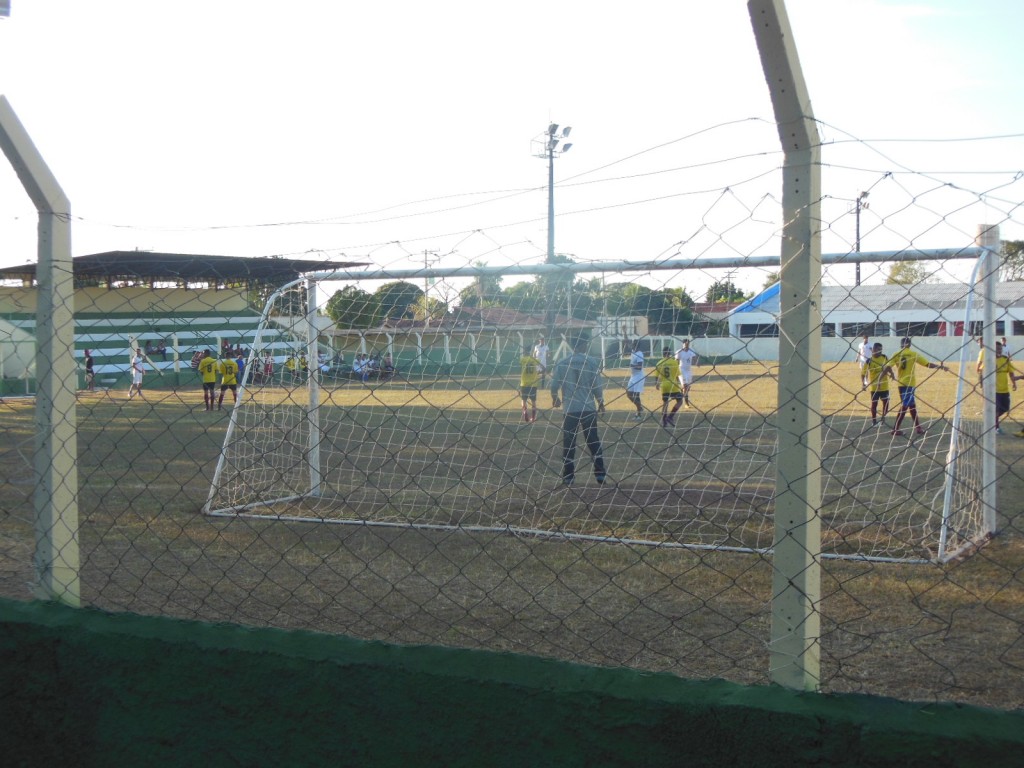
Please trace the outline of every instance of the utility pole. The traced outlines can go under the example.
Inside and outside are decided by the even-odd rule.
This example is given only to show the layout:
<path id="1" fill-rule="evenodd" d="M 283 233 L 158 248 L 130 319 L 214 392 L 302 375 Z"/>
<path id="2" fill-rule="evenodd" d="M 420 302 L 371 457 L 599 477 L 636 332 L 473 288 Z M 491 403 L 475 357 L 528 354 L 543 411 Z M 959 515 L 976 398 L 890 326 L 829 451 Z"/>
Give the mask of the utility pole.
<path id="1" fill-rule="evenodd" d="M 867 191 L 860 192 L 855 201 L 855 252 L 860 254 L 861 248 L 861 240 L 860 217 L 861 209 L 868 209 L 868 203 L 864 202 L 869 195 Z M 861 264 L 859 258 L 855 263 L 855 286 L 861 286 Z"/>
<path id="2" fill-rule="evenodd" d="M 428 293 L 429 289 L 429 279 L 427 275 L 424 275 L 423 303 L 424 309 L 424 328 L 430 328 L 430 309 Z M 426 271 L 432 263 L 436 263 L 439 257 L 439 251 L 424 250 L 422 253 L 424 264 L 424 270 Z"/>

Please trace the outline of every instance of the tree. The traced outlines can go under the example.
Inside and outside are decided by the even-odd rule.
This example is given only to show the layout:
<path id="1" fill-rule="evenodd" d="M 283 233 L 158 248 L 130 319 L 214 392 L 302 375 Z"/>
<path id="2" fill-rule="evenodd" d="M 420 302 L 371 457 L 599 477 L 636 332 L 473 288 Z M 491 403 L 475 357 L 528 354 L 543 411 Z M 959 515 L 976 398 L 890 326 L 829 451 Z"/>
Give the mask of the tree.
<path id="1" fill-rule="evenodd" d="M 708 303 L 727 303 L 737 301 L 741 301 L 747 298 L 743 291 L 730 280 L 715 281 L 708 290 L 707 299 Z"/>
<path id="2" fill-rule="evenodd" d="M 545 298 L 545 323 L 553 326 L 555 316 L 564 312 L 567 314 L 571 301 L 570 294 L 575 277 L 575 273 L 565 272 L 538 276 Z M 552 264 L 570 264 L 574 263 L 571 258 L 563 254 L 555 254 L 545 263 Z"/>
<path id="3" fill-rule="evenodd" d="M 768 273 L 762 286 L 762 289 L 766 289 L 771 287 L 776 283 L 780 282 L 781 278 L 781 271 L 774 271 L 769 273 Z"/>
<path id="4" fill-rule="evenodd" d="M 627 282 L 625 283 L 614 283 L 605 286 L 603 298 L 607 311 L 607 315 L 611 317 L 622 317 L 634 314 L 633 307 L 633 299 L 637 286 L 633 283 Z"/>
<path id="5" fill-rule="evenodd" d="M 672 311 L 672 335 L 690 335 L 692 326 L 694 300 L 689 295 L 684 288 L 672 288 L 665 291 L 671 303 Z"/>
<path id="6" fill-rule="evenodd" d="M 540 313 L 544 311 L 544 299 L 542 285 L 537 281 L 528 281 L 515 284 L 502 292 L 503 305 L 521 313 L 530 314 Z"/>
<path id="7" fill-rule="evenodd" d="M 332 295 L 326 306 L 326 313 L 340 328 L 369 328 L 373 323 L 378 305 L 373 296 L 356 286 L 347 286 Z"/>
<path id="8" fill-rule="evenodd" d="M 432 325 L 445 317 L 448 311 L 448 306 L 446 302 L 441 300 L 430 297 L 424 294 L 416 304 L 410 306 L 410 308 L 416 320 L 421 320 L 425 321 L 428 317 Z"/>
<path id="9" fill-rule="evenodd" d="M 1024 280 L 1024 241 L 1017 240 L 1015 241 L 1003 241 L 1001 251 L 1001 271 L 1000 278 L 1003 282 L 1018 281 Z"/>
<path id="10" fill-rule="evenodd" d="M 602 282 L 600 278 L 574 280 L 568 287 L 568 293 L 565 299 L 567 303 L 571 303 L 571 316 L 576 319 L 587 320 L 594 320 L 603 313 L 603 305 Z"/>
<path id="11" fill-rule="evenodd" d="M 461 291 L 459 297 L 460 306 L 471 307 L 503 306 L 503 299 L 501 285 L 501 277 L 497 275 L 480 275 L 475 278 L 472 284 Z M 483 262 L 479 261 L 474 263 L 474 266 L 482 267 L 487 265 Z"/>
<path id="12" fill-rule="evenodd" d="M 924 282 L 931 274 L 924 262 L 908 261 L 897 262 L 890 265 L 886 279 L 886 284 L 893 285 L 911 286 Z"/>
<path id="13" fill-rule="evenodd" d="M 386 320 L 411 319 L 415 317 L 415 308 L 422 305 L 423 290 L 409 282 L 397 281 L 383 285 L 374 293 L 373 297 L 377 303 L 373 325 L 378 326 L 384 324 Z"/>

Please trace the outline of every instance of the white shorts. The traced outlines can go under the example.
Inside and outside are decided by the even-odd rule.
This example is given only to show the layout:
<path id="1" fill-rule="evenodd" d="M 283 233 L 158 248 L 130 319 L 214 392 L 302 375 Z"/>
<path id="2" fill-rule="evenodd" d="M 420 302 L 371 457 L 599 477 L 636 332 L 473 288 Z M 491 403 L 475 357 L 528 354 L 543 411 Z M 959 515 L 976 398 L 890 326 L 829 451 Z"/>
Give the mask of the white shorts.
<path id="1" fill-rule="evenodd" d="M 692 384 L 693 376 L 692 371 L 683 371 L 680 375 L 680 380 L 684 385 L 688 385 Z"/>
<path id="2" fill-rule="evenodd" d="M 135 372 L 133 376 L 133 383 L 136 385 L 141 385 L 143 381 L 143 373 Z"/>

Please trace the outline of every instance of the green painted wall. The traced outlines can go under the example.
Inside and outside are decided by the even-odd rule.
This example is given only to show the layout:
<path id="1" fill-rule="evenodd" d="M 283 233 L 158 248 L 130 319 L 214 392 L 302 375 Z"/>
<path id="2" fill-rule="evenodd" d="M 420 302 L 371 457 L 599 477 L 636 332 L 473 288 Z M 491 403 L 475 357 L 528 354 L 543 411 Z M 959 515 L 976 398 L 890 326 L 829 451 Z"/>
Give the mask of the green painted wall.
<path id="1" fill-rule="evenodd" d="M 515 766 L 830 766 L 1007 766 L 1024 764 L 1024 715 L 948 705 L 917 705 L 863 696 L 826 696 L 714 681 L 700 682 L 627 670 L 590 668 L 516 655 L 365 643 L 341 637 L 75 610 L 51 604 L 0 601 L 0 759 L 3 765 L 162 766 Z"/>

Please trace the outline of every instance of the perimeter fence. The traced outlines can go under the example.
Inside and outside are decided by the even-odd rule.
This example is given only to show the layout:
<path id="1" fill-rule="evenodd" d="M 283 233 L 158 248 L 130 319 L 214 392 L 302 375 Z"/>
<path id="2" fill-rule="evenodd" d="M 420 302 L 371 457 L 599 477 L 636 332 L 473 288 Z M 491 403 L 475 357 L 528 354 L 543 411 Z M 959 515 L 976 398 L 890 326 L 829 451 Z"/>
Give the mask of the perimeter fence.
<path id="1" fill-rule="evenodd" d="M 746 266 L 631 267 L 594 275 L 600 264 L 508 268 L 503 278 L 471 262 L 434 269 L 425 297 L 418 279 L 306 280 L 267 298 L 213 287 L 78 288 L 75 309 L 75 409 L 58 418 L 73 419 L 77 442 L 78 588 L 82 604 L 109 610 L 332 632 L 381 641 L 495 649 L 752 683 L 768 681 L 777 464 L 779 309 L 773 305 L 772 272 L 751 253 Z M 987 385 L 979 375 L 977 335 L 1005 336 L 1011 353 L 1024 339 L 1024 283 L 1003 281 L 987 306 L 973 236 L 930 252 L 908 243 L 900 255 L 936 258 L 878 263 L 883 255 L 861 254 L 861 286 L 849 285 L 849 252 L 823 270 L 819 369 L 822 477 L 820 638 L 821 689 L 1017 707 L 1024 698 L 1021 510 L 1024 444 L 1016 405 L 993 431 L 998 371 Z M 0 405 L 6 439 L 0 455 L 4 595 L 27 598 L 38 583 L 49 532 L 39 529 L 35 399 L 7 394 Z M 601 372 L 605 410 L 598 420 L 606 482 L 599 484 L 581 432 L 574 484 L 564 484 L 563 411 L 552 407 L 550 385 L 571 339 L 582 333 Z M 865 332 L 898 377 L 903 336 L 916 353 L 918 434 L 909 410 L 900 426 L 897 381 L 889 380 L 889 400 L 871 396 L 885 368 L 864 368 L 857 358 Z M 690 302 L 680 286 L 733 281 L 752 272 L 767 289 L 724 316 Z M 684 347 L 696 354 L 685 396 L 657 370 Z M 222 370 L 205 405 L 201 353 L 209 348 Z M 142 392 L 130 393 L 131 348 L 142 349 Z M 237 403 L 224 382 L 239 349 L 243 365 Z M 7 313 L 5 320 L 31 335 L 34 315 Z M 379 307 L 399 293 L 409 299 L 400 317 Z M 924 279 L 893 283 L 892 272 L 920 268 Z M 535 348 L 542 335 L 548 347 L 542 382 Z M 994 482 L 999 497 L 986 519 L 986 492 Z M 311 303 L 336 313 L 340 324 L 308 309 Z M 630 397 L 639 352 L 643 382 Z M 48 519 L 56 526 L 72 524 L 59 508 Z"/>
<path id="2" fill-rule="evenodd" d="M 834 158 L 824 170 L 822 190 L 860 189 L 848 197 L 824 193 L 797 208 L 778 200 L 779 156 L 770 152 L 723 157 L 712 183 L 689 175 L 670 190 L 644 192 L 651 219 L 693 222 L 665 248 L 637 247 L 636 258 L 601 261 L 546 252 L 500 225 L 430 239 L 412 236 L 342 259 L 374 264 L 364 272 L 316 273 L 288 285 L 208 271 L 200 278 L 157 277 L 138 266 L 110 266 L 107 275 L 33 271 L 0 285 L 0 590 L 5 596 L 54 598 L 107 610 L 337 633 L 379 641 L 500 650 L 748 683 L 768 683 L 790 656 L 815 688 L 1018 708 L 1024 700 L 1024 441 L 1012 362 L 1024 343 L 1020 173 L 981 173 L 953 184 L 897 166 L 878 171 L 873 148 L 852 142 L 874 160 Z M 581 376 L 569 349 L 584 334 L 602 387 L 603 414 L 573 417 L 600 437 L 600 464 L 593 432 L 579 431 L 572 473 L 564 457 L 567 409 L 553 407 L 551 384 Z M 613 205 L 595 206 L 570 184 L 561 200 L 580 213 L 600 210 L 610 234 L 617 214 L 640 207 L 632 192 Z M 706 156 L 709 131 L 674 145 L 692 157 Z M 858 359 L 864 336 L 883 347 L 873 366 Z M 810 219 L 807 247 L 794 247 L 792 223 Z M 916 400 L 903 399 L 913 373 Z"/>

